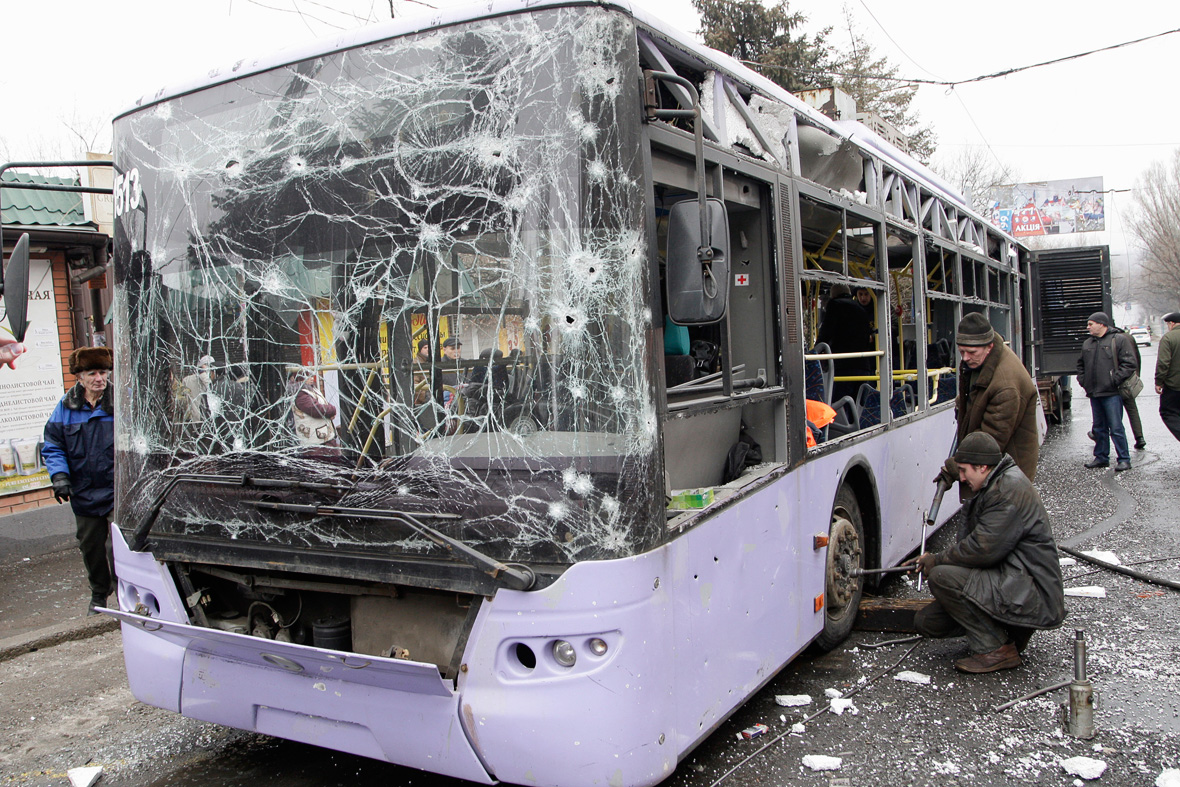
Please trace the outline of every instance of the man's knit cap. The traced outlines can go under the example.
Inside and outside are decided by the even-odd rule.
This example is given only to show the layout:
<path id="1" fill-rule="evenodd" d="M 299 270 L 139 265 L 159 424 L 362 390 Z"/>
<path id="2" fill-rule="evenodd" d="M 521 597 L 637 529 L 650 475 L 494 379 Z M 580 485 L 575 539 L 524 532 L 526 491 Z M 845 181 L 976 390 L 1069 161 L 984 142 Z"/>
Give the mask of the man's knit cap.
<path id="1" fill-rule="evenodd" d="M 1002 452 L 994 437 L 981 431 L 977 431 L 969 434 L 961 441 L 954 455 L 955 461 L 961 464 L 967 464 L 993 466 L 997 465 L 1002 457 Z"/>
<path id="2" fill-rule="evenodd" d="M 1094 322 L 1108 327 L 1114 327 L 1113 322 L 1110 316 L 1103 312 L 1099 311 L 1092 314 L 1088 317 L 1088 322 Z"/>
<path id="3" fill-rule="evenodd" d="M 982 313 L 975 312 L 965 315 L 959 322 L 956 334 L 956 344 L 962 346 L 982 346 L 994 343 L 994 332 L 986 317 Z"/>

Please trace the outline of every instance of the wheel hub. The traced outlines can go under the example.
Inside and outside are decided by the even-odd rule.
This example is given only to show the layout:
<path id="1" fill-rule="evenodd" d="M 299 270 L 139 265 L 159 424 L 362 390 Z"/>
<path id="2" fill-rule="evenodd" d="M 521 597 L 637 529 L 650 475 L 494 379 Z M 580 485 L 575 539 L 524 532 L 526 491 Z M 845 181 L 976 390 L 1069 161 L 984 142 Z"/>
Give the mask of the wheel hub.
<path id="1" fill-rule="evenodd" d="M 856 528 L 843 511 L 838 509 L 833 515 L 827 556 L 826 589 L 829 613 L 838 613 L 851 604 L 861 578 L 852 575 L 852 569 L 862 568 L 862 551 L 859 537 Z"/>

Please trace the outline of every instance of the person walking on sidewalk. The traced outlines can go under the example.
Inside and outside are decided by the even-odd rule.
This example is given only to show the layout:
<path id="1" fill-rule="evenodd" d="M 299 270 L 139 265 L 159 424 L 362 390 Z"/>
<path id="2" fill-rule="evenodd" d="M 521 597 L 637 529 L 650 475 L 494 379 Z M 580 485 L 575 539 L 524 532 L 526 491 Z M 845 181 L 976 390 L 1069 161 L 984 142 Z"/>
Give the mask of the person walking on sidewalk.
<path id="1" fill-rule="evenodd" d="M 1175 311 L 1162 317 L 1167 329 L 1159 344 L 1155 377 L 1155 390 L 1160 396 L 1160 415 L 1165 425 L 1178 440 L 1180 440 L 1180 311 Z"/>
<path id="2" fill-rule="evenodd" d="M 44 427 L 42 455 L 52 481 L 54 496 L 58 502 L 69 501 L 76 518 L 78 544 L 86 570 L 91 591 L 88 614 L 96 614 L 95 607 L 105 606 L 107 598 L 114 589 L 111 551 L 109 532 L 113 507 L 114 443 L 112 393 L 109 379 L 113 366 L 111 353 L 107 348 L 77 348 L 69 357 L 69 369 L 79 380 L 60 401 Z"/>
<path id="3" fill-rule="evenodd" d="M 1124 385 L 1120 390 L 1120 395 L 1122 399 L 1122 405 L 1125 412 L 1135 441 L 1133 446 L 1137 451 L 1145 449 L 1146 443 L 1140 415 L 1138 409 L 1136 399 L 1138 392 L 1131 394 Z M 1114 331 L 1122 334 L 1129 344 L 1135 358 L 1135 376 L 1142 377 L 1142 358 L 1136 341 L 1120 329 L 1115 327 Z M 1137 387 L 1141 390 L 1142 384 Z"/>
<path id="4" fill-rule="evenodd" d="M 1135 356 L 1131 348 L 1132 340 L 1124 333 L 1114 330 L 1111 318 L 1103 312 L 1095 312 L 1087 319 L 1087 330 L 1090 335 L 1084 342 L 1077 366 L 1077 380 L 1090 399 L 1093 419 L 1094 457 L 1085 463 L 1086 468 L 1104 468 L 1109 466 L 1110 441 L 1114 442 L 1117 460 L 1115 470 L 1119 472 L 1131 469 L 1130 454 L 1122 419 L 1123 401 L 1119 388 L 1136 371 Z"/>
<path id="5" fill-rule="evenodd" d="M 956 543 L 941 552 L 923 554 L 908 561 L 927 577 L 934 600 L 915 614 L 915 627 L 922 636 L 934 638 L 965 636 L 972 655 L 955 661 L 953 666 L 966 673 L 986 673 L 1021 666 L 1021 653 L 1035 630 L 1060 627 L 1065 615 L 1063 583 L 1056 546 L 1045 507 L 1032 484 L 991 435 L 978 431 L 965 436 L 954 453 L 962 482 L 976 493 L 967 504 Z"/>

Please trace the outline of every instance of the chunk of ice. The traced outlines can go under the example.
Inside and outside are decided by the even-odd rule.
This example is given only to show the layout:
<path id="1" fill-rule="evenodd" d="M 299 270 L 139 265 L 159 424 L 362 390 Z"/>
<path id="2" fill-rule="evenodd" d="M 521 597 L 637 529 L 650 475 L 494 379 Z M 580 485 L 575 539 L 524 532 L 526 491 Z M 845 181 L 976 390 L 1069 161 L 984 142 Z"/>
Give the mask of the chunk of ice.
<path id="1" fill-rule="evenodd" d="M 88 766 L 72 768 L 67 770 L 67 776 L 72 787 L 92 787 L 99 779 L 104 769 L 100 766 Z"/>
<path id="2" fill-rule="evenodd" d="M 1174 769 L 1170 768 L 1162 771 L 1154 783 L 1155 787 L 1180 787 L 1180 769 Z"/>
<path id="3" fill-rule="evenodd" d="M 1115 565 L 1121 565 L 1121 562 L 1117 554 L 1111 551 L 1099 550 L 1083 550 L 1082 554 L 1101 561 Z"/>
<path id="4" fill-rule="evenodd" d="M 799 695 L 775 695 L 775 701 L 779 706 L 788 707 L 796 707 L 810 704 L 812 700 L 811 696 L 806 694 Z"/>
<path id="5" fill-rule="evenodd" d="M 931 685 L 931 677 L 925 674 L 913 671 L 902 671 L 893 676 L 896 681 L 908 682 L 916 684 L 927 685 Z"/>
<path id="6" fill-rule="evenodd" d="M 1059 762 L 1060 766 L 1069 774 L 1088 780 L 1099 779 L 1107 767 L 1104 761 L 1082 756 L 1076 756 Z"/>
<path id="7" fill-rule="evenodd" d="M 1066 588 L 1064 592 L 1065 596 L 1096 598 L 1106 598 L 1106 589 L 1101 586 L 1083 586 L 1079 587 Z"/>
<path id="8" fill-rule="evenodd" d="M 793 724 L 791 730 L 793 733 L 802 734 L 806 731 L 805 725 L 798 722 Z"/>
<path id="9" fill-rule="evenodd" d="M 814 771 L 836 770 L 842 767 L 842 758 L 823 755 L 805 755 L 802 759 L 802 764 Z"/>
<path id="10" fill-rule="evenodd" d="M 850 699 L 832 698 L 830 704 L 831 711 L 837 715 L 842 715 L 846 709 L 853 715 L 858 715 L 859 711 Z"/>
<path id="11" fill-rule="evenodd" d="M 1059 559 L 1059 563 L 1060 567 L 1066 567 L 1073 566 L 1077 565 L 1077 559 L 1070 557 L 1063 557 Z"/>
<path id="12" fill-rule="evenodd" d="M 833 688 L 826 688 L 825 691 L 825 696 L 830 699 L 839 698 L 843 696 L 842 692 Z"/>

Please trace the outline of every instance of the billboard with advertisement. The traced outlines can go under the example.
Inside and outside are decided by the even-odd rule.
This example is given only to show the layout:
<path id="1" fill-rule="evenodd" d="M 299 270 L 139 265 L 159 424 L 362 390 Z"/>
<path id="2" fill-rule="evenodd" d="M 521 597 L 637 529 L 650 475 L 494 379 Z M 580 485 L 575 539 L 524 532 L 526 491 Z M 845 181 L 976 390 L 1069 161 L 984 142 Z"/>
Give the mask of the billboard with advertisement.
<path id="1" fill-rule="evenodd" d="M 27 351 L 18 358 L 13 369 L 5 367 L 0 373 L 0 496 L 50 486 L 49 477 L 40 456 L 43 428 L 63 394 L 63 378 L 54 289 L 50 262 L 46 260 L 30 260 L 28 315 L 29 326 L 25 339 Z M 11 334 L 6 319 L 0 322 L 0 332 Z"/>
<path id="2" fill-rule="evenodd" d="M 1020 183 L 996 187 L 990 190 L 988 202 L 990 211 L 989 218 L 994 225 L 1016 237 L 1054 235 L 1105 230 L 1103 177 L 1091 177 L 1065 180 Z"/>

